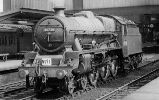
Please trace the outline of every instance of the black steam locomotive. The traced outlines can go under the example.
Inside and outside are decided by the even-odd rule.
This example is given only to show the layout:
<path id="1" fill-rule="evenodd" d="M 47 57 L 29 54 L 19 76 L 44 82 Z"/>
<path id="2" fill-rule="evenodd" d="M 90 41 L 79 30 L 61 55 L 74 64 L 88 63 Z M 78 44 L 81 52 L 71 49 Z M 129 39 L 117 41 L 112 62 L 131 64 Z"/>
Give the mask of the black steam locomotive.
<path id="1" fill-rule="evenodd" d="M 39 93 L 40 92 L 49 87 L 53 88 L 55 87 L 66 91 L 71 94 L 77 88 L 86 89 L 87 85 L 89 84 L 95 87 L 99 79 L 106 81 L 109 76 L 115 77 L 119 69 L 123 70 L 126 68 L 132 69 L 137 68 L 138 64 L 142 61 L 142 50 L 141 35 L 138 28 L 135 23 L 129 20 L 116 16 L 104 15 L 106 16 L 96 16 L 90 11 L 82 11 L 77 13 L 70 17 L 65 17 L 63 9 L 57 9 L 57 12 L 55 16 L 48 16 L 41 19 L 37 24 L 35 28 L 34 35 L 35 43 L 35 51 L 26 54 L 22 65 L 19 69 L 19 75 L 22 77 L 26 77 L 26 83 L 28 87 L 30 80 L 32 76 L 35 91 Z M 122 66 L 126 64 L 127 66 Z"/>

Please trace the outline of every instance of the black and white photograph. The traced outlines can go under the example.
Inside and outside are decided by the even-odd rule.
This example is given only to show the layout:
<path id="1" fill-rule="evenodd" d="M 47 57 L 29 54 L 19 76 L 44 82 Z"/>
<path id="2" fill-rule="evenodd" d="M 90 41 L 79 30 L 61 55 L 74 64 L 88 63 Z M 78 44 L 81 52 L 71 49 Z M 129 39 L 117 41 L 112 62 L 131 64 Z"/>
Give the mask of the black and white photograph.
<path id="1" fill-rule="evenodd" d="M 0 100 L 159 100 L 159 0 L 0 0 Z"/>

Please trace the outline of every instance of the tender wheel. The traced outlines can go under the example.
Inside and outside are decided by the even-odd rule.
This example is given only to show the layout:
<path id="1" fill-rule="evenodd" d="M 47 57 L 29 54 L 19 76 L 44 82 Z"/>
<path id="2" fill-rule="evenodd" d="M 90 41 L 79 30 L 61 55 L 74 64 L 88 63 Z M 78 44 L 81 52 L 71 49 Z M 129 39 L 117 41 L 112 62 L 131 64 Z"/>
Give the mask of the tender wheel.
<path id="1" fill-rule="evenodd" d="M 109 76 L 110 74 L 109 66 L 108 65 L 105 67 L 100 68 L 100 72 L 99 72 L 102 80 L 105 82 Z"/>
<path id="2" fill-rule="evenodd" d="M 96 87 L 98 78 L 99 77 L 99 73 L 97 72 L 93 72 L 91 73 L 90 73 L 88 77 L 89 77 L 89 81 L 92 86 Z"/>
<path id="3" fill-rule="evenodd" d="M 133 59 L 133 63 L 134 69 L 137 69 L 139 64 L 138 62 L 139 62 L 137 57 L 134 56 Z"/>
<path id="4" fill-rule="evenodd" d="M 73 93 L 75 89 L 74 82 L 74 78 L 66 78 L 67 88 L 67 90 L 69 94 L 73 94 Z"/>
<path id="5" fill-rule="evenodd" d="M 30 77 L 29 75 L 26 75 L 26 89 L 31 88 L 29 87 L 34 86 L 35 82 L 34 81 L 34 77 Z"/>
<path id="6" fill-rule="evenodd" d="M 86 90 L 88 82 L 86 75 L 85 77 L 84 75 L 81 79 L 80 84 L 82 89 L 85 90 Z"/>
<path id="7" fill-rule="evenodd" d="M 129 58 L 129 66 L 130 70 L 133 70 L 134 68 L 134 64 L 133 57 L 129 57 L 128 60 Z"/>
<path id="8" fill-rule="evenodd" d="M 42 77 L 34 77 L 33 84 L 34 90 L 37 95 L 40 96 L 45 88 L 46 88 L 46 83 L 43 83 L 42 81 Z"/>
<path id="9" fill-rule="evenodd" d="M 110 68 L 112 76 L 115 77 L 117 75 L 118 69 L 118 65 L 117 60 L 112 60 L 110 64 Z"/>
<path id="10" fill-rule="evenodd" d="M 143 62 L 142 61 L 142 54 L 140 54 L 138 55 L 139 63 Z"/>

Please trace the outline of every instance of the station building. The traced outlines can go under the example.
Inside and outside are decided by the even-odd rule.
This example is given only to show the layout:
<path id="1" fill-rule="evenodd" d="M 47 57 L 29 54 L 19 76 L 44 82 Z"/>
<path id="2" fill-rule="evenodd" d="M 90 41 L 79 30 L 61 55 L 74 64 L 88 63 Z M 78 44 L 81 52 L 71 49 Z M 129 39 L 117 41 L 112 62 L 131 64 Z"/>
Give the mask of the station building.
<path id="1" fill-rule="evenodd" d="M 159 11 L 158 13 L 159 5 L 159 0 L 65 0 L 65 4 L 66 10 L 73 13 L 82 10 L 90 10 L 98 14 L 102 15 L 109 14 L 113 15 L 122 16 L 133 21 L 138 24 L 142 23 L 147 24 L 155 24 L 155 22 L 159 20 Z M 36 9 L 41 10 L 52 11 L 55 5 L 56 1 L 57 0 L 5 0 L 3 1 L 4 5 L 4 11 L 15 10 L 21 8 L 25 8 Z M 150 26 L 153 27 L 153 25 Z"/>
<path id="2" fill-rule="evenodd" d="M 159 38 L 159 11 L 158 13 L 159 5 L 159 0 L 65 0 L 64 4 L 66 9 L 66 13 L 68 13 L 72 14 L 76 12 L 78 12 L 82 10 L 89 10 L 99 15 L 106 15 L 108 14 L 113 15 L 120 16 L 124 17 L 133 21 L 140 27 L 140 31 L 143 37 L 143 41 L 147 40 L 152 42 L 155 38 Z M 10 18 L 8 18 L 5 21 L 0 18 L 0 23 L 16 23 L 23 22 L 20 24 L 24 24 L 34 26 L 39 19 L 46 15 L 52 15 L 53 13 L 53 9 L 58 2 L 56 1 L 64 1 L 62 0 L 3 0 L 3 8 L 4 12 L 12 11 L 16 11 L 20 9 L 26 10 L 25 11 L 25 13 L 14 16 L 12 12 L 11 16 L 9 12 Z M 29 13 L 26 12 L 28 11 Z M 36 16 L 39 15 L 41 16 Z"/>
<path id="3" fill-rule="evenodd" d="M 73 13 L 82 10 L 90 10 L 96 13 L 101 15 L 108 14 L 120 16 L 122 16 L 131 20 L 132 20 L 137 23 L 149 23 L 159 20 L 158 15 L 159 4 L 159 0 L 65 0 L 65 4 L 66 10 Z M 55 1 L 61 1 L 59 0 L 5 0 L 3 1 L 4 5 L 4 11 L 16 10 L 20 8 L 26 8 L 42 10 L 48 11 L 52 11 L 55 6 L 57 2 Z"/>

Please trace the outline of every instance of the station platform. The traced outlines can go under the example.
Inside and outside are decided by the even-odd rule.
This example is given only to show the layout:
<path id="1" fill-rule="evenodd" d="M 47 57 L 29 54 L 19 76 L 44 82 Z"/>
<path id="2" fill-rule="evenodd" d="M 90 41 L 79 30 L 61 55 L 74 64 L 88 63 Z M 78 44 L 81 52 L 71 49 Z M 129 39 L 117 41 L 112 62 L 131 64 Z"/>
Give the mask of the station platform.
<path id="1" fill-rule="evenodd" d="M 152 54 L 143 54 L 143 63 L 145 62 L 156 61 L 154 60 L 159 60 L 159 54 L 154 54 L 156 53 Z"/>
<path id="2" fill-rule="evenodd" d="M 133 93 L 129 95 L 122 99 L 123 100 L 159 100 L 159 76 L 158 78 L 152 81 L 139 89 Z M 153 54 L 144 54 L 143 57 L 143 64 L 144 64 L 154 61 L 159 60 L 159 54 L 155 54 L 155 53 Z"/>
<path id="3" fill-rule="evenodd" d="M 0 71 L 4 71 L 8 70 L 17 69 L 21 64 L 22 60 L 8 60 L 4 62 L 2 62 L 4 61 L 0 62 Z"/>
<path id="4" fill-rule="evenodd" d="M 133 93 L 129 95 L 122 99 L 125 100 L 159 100 L 159 77 L 155 79 L 144 86 L 139 89 Z"/>

